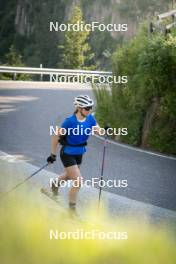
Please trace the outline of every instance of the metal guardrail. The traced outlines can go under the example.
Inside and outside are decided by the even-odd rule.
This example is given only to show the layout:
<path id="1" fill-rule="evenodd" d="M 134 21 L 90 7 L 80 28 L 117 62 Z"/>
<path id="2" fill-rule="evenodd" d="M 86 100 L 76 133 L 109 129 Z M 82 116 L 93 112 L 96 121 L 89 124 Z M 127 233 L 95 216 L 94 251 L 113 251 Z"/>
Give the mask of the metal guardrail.
<path id="1" fill-rule="evenodd" d="M 0 72 L 11 73 L 16 73 L 37 74 L 48 75 L 52 74 L 67 75 L 74 75 L 78 74 L 87 75 L 103 75 L 107 76 L 112 75 L 112 72 L 100 71 L 96 71 L 80 70 L 62 69 L 53 69 L 45 68 L 21 67 L 20 67 L 1 66 L 0 67 Z"/>
<path id="2" fill-rule="evenodd" d="M 149 27 L 149 32 L 151 33 L 155 31 L 158 31 L 165 34 L 166 35 L 170 32 L 172 28 L 176 27 L 176 10 L 172 10 L 172 11 L 157 15 L 157 21 L 155 22 L 150 22 Z M 162 25 L 162 21 L 167 18 L 171 18 L 172 19 L 172 23 L 164 25 Z"/>
<path id="3" fill-rule="evenodd" d="M 15 81 L 17 73 L 18 74 L 25 74 L 36 75 L 40 75 L 40 79 L 42 82 L 43 78 L 43 75 L 47 75 L 50 76 L 50 80 L 52 75 L 61 76 L 75 76 L 79 75 L 91 77 L 89 76 L 103 76 L 107 77 L 108 76 L 112 76 L 112 72 L 100 71 L 79 70 L 65 69 L 55 69 L 45 68 L 39 67 L 41 68 L 27 67 L 20 67 L 2 66 L 4 65 L 0 66 L 0 73 L 11 73 L 13 74 L 13 78 Z"/>
<path id="4" fill-rule="evenodd" d="M 169 17 L 169 16 L 174 18 L 176 14 L 176 10 L 172 10 L 172 11 L 161 14 L 160 13 L 157 17 L 158 20 L 161 20 L 165 18 Z"/>

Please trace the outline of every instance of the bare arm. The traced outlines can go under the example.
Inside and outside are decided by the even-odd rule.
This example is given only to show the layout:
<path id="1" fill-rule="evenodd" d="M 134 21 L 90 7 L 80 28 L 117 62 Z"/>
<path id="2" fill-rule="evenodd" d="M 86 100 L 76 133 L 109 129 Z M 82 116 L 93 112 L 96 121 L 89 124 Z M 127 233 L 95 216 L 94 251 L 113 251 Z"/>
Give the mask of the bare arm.
<path id="1" fill-rule="evenodd" d="M 53 135 L 51 138 L 51 153 L 55 155 L 56 155 L 57 151 L 58 141 L 61 134 L 62 129 L 60 128 L 58 128 L 57 131 L 56 135 Z"/>
<path id="2" fill-rule="evenodd" d="M 53 135 L 51 138 L 51 153 L 55 155 L 56 155 L 57 151 L 58 141 L 59 137 L 57 135 Z"/>

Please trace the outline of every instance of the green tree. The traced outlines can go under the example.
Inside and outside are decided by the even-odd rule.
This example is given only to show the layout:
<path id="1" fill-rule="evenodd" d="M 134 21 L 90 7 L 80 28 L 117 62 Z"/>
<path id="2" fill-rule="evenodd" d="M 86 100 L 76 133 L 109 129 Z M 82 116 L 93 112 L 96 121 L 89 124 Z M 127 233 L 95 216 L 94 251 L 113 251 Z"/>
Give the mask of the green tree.
<path id="1" fill-rule="evenodd" d="M 9 66 L 24 66 L 24 64 L 22 62 L 22 57 L 21 55 L 17 53 L 17 51 L 12 44 L 9 49 L 9 51 L 6 55 L 5 57 L 6 59 L 6 65 Z"/>
<path id="2" fill-rule="evenodd" d="M 9 51 L 5 56 L 5 62 L 7 62 L 3 65 L 7 66 L 22 67 L 24 67 L 25 66 L 22 61 L 22 56 L 19 54 L 18 53 L 16 49 L 15 49 L 13 45 L 11 45 L 9 49 Z M 29 80 L 30 78 L 30 76 L 25 74 L 20 74 L 16 75 L 15 79 L 18 80 Z M 4 80 L 12 79 L 12 74 L 6 73 L 4 73 L 0 75 L 0 79 L 6 79 Z"/>
<path id="3" fill-rule="evenodd" d="M 65 33 L 63 45 L 57 46 L 62 50 L 63 56 L 63 64 L 65 68 L 76 69 L 91 69 L 95 68 L 91 64 L 91 60 L 93 59 L 94 55 L 91 51 L 90 45 L 88 43 L 88 39 L 90 32 L 85 30 L 81 31 L 75 31 L 71 29 L 69 32 L 68 29 Z M 83 20 L 83 16 L 81 8 L 77 6 L 77 7 L 74 8 L 70 19 L 67 23 L 70 24 L 82 23 L 84 26 L 85 22 Z"/>

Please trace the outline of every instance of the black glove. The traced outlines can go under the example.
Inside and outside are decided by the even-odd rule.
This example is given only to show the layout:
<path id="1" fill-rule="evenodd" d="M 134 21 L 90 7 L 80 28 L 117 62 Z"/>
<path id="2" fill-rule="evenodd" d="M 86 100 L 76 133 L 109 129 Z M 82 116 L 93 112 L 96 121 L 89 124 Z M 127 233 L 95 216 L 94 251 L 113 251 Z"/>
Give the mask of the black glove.
<path id="1" fill-rule="evenodd" d="M 50 163 L 54 163 L 55 160 L 56 162 L 56 155 L 55 155 L 51 153 L 51 155 L 47 158 L 47 162 Z"/>

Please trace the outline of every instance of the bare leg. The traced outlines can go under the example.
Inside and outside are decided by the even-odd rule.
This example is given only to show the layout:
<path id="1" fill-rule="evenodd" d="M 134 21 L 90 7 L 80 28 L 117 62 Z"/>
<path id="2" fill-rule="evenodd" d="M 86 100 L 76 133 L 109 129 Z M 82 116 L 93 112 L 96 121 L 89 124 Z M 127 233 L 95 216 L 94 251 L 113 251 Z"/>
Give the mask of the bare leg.
<path id="1" fill-rule="evenodd" d="M 76 181 L 76 186 L 72 186 L 69 192 L 69 204 L 72 205 L 76 206 L 76 200 L 78 192 L 81 186 L 81 175 L 79 167 L 76 165 L 71 166 L 66 168 L 65 167 L 67 175 L 70 180 Z"/>
<path id="2" fill-rule="evenodd" d="M 58 176 L 58 181 L 60 182 L 62 180 L 67 181 L 68 179 L 67 172 L 65 170 L 65 172 Z"/>
<path id="3" fill-rule="evenodd" d="M 58 189 L 60 186 L 60 181 L 67 181 L 68 179 L 68 178 L 66 170 L 64 173 L 58 176 L 58 178 L 56 178 L 52 184 L 51 188 L 52 188 L 53 195 L 57 195 L 58 193 Z"/>

